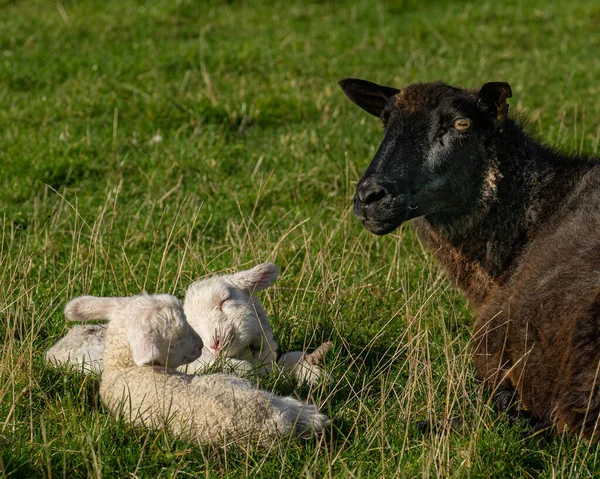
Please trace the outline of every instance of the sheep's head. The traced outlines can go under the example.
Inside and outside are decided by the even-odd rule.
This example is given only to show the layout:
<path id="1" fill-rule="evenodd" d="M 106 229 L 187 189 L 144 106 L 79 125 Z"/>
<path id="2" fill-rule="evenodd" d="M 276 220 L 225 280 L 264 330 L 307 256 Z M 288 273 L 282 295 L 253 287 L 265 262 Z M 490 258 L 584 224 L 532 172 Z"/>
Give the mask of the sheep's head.
<path id="1" fill-rule="evenodd" d="M 65 314 L 68 319 L 77 321 L 109 319 L 108 331 L 119 328 L 121 333 L 125 335 L 130 347 L 133 360 L 138 366 L 153 365 L 167 366 L 173 368 L 193 361 L 200 356 L 203 344 L 201 338 L 191 327 L 187 321 L 180 301 L 172 296 L 163 294 L 159 295 L 142 295 L 119 298 L 105 298 L 89 296 L 78 297 L 68 303 L 65 309 Z"/>
<path id="2" fill-rule="evenodd" d="M 384 137 L 371 163 L 358 183 L 354 200 L 354 214 L 368 230 L 377 235 L 388 234 L 410 219 L 425 216 L 430 223 L 437 226 L 450 226 L 458 220 L 469 220 L 486 206 L 495 201 L 501 176 L 492 148 L 496 137 L 508 123 L 508 100 L 512 94 L 510 86 L 503 82 L 487 82 L 479 91 L 452 87 L 440 82 L 408 85 L 401 90 L 372 83 L 364 80 L 348 78 L 340 81 L 341 87 L 350 100 L 369 113 L 382 119 L 384 126 Z"/>
<path id="3" fill-rule="evenodd" d="M 253 293 L 266 288 L 274 282 L 279 273 L 277 266 L 271 263 L 263 263 L 251 269 L 231 274 L 210 277 L 195 282 L 189 287 L 184 302 L 185 313 L 192 327 L 199 333 L 208 349 L 215 354 L 232 357 L 243 358 L 254 348 L 267 348 L 275 344 L 266 313 Z"/>

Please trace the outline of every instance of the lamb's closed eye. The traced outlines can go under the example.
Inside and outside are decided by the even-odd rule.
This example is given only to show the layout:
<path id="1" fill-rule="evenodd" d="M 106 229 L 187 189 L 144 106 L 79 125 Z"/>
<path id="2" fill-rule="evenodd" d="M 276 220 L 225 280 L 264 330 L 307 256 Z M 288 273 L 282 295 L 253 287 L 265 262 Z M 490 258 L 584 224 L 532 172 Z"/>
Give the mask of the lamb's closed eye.
<path id="1" fill-rule="evenodd" d="M 223 311 L 223 308 L 226 303 L 231 301 L 231 296 L 229 296 L 224 298 L 223 298 L 219 301 L 219 305 L 218 306 L 219 310 Z"/>

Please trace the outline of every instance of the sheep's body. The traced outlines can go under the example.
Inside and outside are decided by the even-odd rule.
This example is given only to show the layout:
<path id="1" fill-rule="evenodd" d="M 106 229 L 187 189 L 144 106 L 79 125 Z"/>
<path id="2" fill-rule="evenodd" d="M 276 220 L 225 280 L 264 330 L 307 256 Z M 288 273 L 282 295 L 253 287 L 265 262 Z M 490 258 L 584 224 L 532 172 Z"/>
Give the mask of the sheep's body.
<path id="1" fill-rule="evenodd" d="M 106 407 L 115 415 L 134 424 L 154 428 L 168 427 L 172 432 L 186 439 L 204 443 L 222 444 L 226 441 L 244 441 L 249 440 L 268 443 L 286 434 L 304 435 L 321 431 L 328 423 L 327 418 L 314 407 L 292 398 L 280 397 L 257 389 L 247 380 L 220 374 L 199 376 L 182 373 L 170 368 L 193 361 L 201 353 L 202 341 L 189 325 L 178 300 L 168 295 L 146 295 L 128 298 L 107 298 L 81 297 L 69 302 L 64 313 L 72 320 L 98 319 L 102 316 L 110 321 L 107 327 L 104 354 L 104 367 L 99 394 Z"/>
<path id="2" fill-rule="evenodd" d="M 307 353 L 295 351 L 284 354 L 277 360 L 277 347 L 268 317 L 258 298 L 251 292 L 269 287 L 279 274 L 275 264 L 265 263 L 248 270 L 232 274 L 211 276 L 194 283 L 188 288 L 183 307 L 190 325 L 201 337 L 204 343 L 201 356 L 194 361 L 178 369 L 183 372 L 200 374 L 217 369 L 222 372 L 240 375 L 252 373 L 266 376 L 272 369 L 291 374 L 298 382 L 311 384 L 328 379 L 329 375 L 318 365 L 322 362 L 322 354 L 318 361 L 306 361 Z M 74 327 L 60 340 L 47 351 L 47 359 L 54 364 L 69 364 L 79 369 L 84 362 L 91 364 L 83 369 L 85 373 L 102 371 L 102 358 L 105 330 L 101 325 L 81 325 Z"/>

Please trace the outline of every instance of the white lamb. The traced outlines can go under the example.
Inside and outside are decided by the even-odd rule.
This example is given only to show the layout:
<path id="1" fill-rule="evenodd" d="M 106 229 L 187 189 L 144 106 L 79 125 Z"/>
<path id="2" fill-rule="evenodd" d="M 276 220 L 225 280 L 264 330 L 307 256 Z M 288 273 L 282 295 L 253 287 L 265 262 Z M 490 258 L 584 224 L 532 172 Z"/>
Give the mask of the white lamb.
<path id="1" fill-rule="evenodd" d="M 108 319 L 104 352 L 104 369 L 101 380 L 100 395 L 104 404 L 113 414 L 134 424 L 154 428 L 167 428 L 182 438 L 202 443 L 224 444 L 231 441 L 269 443 L 286 434 L 309 435 L 322 431 L 328 424 L 328 418 L 319 412 L 316 407 L 290 397 L 280 397 L 258 389 L 249 381 L 236 377 L 219 374 L 200 376 L 181 373 L 173 368 L 195 360 L 202 352 L 202 339 L 188 324 L 179 299 L 169 295 L 139 295 L 126 298 L 103 298 L 88 296 L 77 297 L 66 305 L 65 314 L 69 320 L 76 321 Z"/>
<path id="2" fill-rule="evenodd" d="M 207 352 L 187 367 L 189 371 L 200 370 L 220 359 L 227 358 L 224 363 L 242 372 L 252 369 L 267 372 L 271 370 L 277 359 L 277 348 L 267 314 L 253 292 L 264 289 L 272 284 L 279 274 L 278 268 L 273 263 L 263 263 L 251 269 L 232 274 L 218 275 L 196 281 L 188 288 L 184 301 L 184 310 L 192 328 L 201 335 Z"/>
<path id="3" fill-rule="evenodd" d="M 218 361 L 237 374 L 253 370 L 260 374 L 266 374 L 277 366 L 284 371 L 290 371 L 298 381 L 313 384 L 322 379 L 328 379 L 328 375 L 318 366 L 333 343 L 327 342 L 310 355 L 300 351 L 289 352 L 277 359 L 277 347 L 267 314 L 254 293 L 271 286 L 280 273 L 277 267 L 274 263 L 262 263 L 251 269 L 224 275 L 218 275 L 196 281 L 188 288 L 184 302 L 184 310 L 191 326 L 199 333 L 205 344 L 202 356 L 188 366 L 186 370 L 199 372 Z"/>
<path id="4" fill-rule="evenodd" d="M 290 372 L 298 381 L 313 384 L 331 378 L 320 366 L 324 356 L 331 346 L 330 342 L 324 343 L 311 354 L 295 351 L 284 354 L 277 361 L 277 347 L 268 317 L 260 302 L 253 292 L 262 290 L 271 285 L 280 273 L 273 263 L 263 263 L 251 269 L 232 274 L 218 275 L 196 281 L 188 289 L 184 303 L 184 310 L 192 328 L 199 333 L 205 345 L 199 359 L 179 369 L 185 372 L 203 373 L 212 365 L 237 375 L 252 371 L 265 375 L 277 365 L 280 370 Z M 69 364 L 80 367 L 83 363 L 84 372 L 100 372 L 102 368 L 102 346 L 104 339 L 104 329 L 94 324 L 74 327 L 46 353 L 47 360 L 55 364 Z"/>

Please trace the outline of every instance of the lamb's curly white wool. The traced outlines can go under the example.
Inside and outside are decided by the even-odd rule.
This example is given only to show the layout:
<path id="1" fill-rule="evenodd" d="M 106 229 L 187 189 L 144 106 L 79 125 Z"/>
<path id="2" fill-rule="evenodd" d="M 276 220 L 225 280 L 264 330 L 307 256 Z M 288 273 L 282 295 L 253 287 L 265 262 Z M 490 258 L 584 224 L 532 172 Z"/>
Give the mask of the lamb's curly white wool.
<path id="1" fill-rule="evenodd" d="M 188 324 L 179 299 L 169 295 L 140 295 L 126 298 L 103 298 L 84 296 L 74 299 L 66 305 L 65 314 L 68 319 L 78 321 L 108 319 L 100 394 L 104 404 L 112 413 L 132 423 L 154 428 L 168 427 L 174 433 L 190 440 L 206 443 L 222 444 L 228 441 L 244 441 L 249 440 L 268 443 L 286 434 L 306 435 L 319 432 L 328 424 L 328 420 L 316 407 L 289 397 L 279 397 L 256 388 L 247 380 L 221 374 L 200 376 L 181 373 L 172 368 L 194 361 L 202 352 L 202 339 Z"/>
<path id="2" fill-rule="evenodd" d="M 196 281 L 188 288 L 184 301 L 184 310 L 192 328 L 201 335 L 208 353 L 189 366 L 187 370 L 202 369 L 219 358 L 228 358 L 230 363 L 242 370 L 252 369 L 270 371 L 276 362 L 277 348 L 267 314 L 254 293 L 270 286 L 275 280 L 279 273 L 277 266 L 271 263 L 263 263 L 251 269 L 229 274 L 217 275 Z"/>

